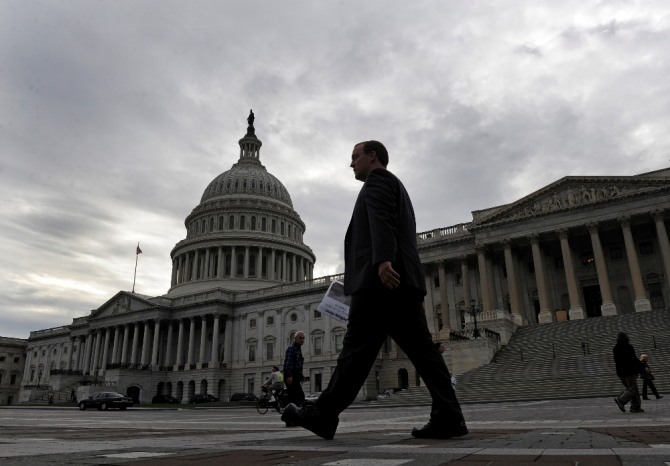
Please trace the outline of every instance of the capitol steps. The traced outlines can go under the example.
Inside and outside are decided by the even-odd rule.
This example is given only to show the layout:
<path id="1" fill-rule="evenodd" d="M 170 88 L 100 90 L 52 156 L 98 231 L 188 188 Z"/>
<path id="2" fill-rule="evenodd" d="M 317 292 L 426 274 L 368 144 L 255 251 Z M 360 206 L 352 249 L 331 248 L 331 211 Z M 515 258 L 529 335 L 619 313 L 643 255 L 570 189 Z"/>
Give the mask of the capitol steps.
<path id="1" fill-rule="evenodd" d="M 656 378 L 654 382 L 660 392 L 670 391 L 670 310 L 659 310 L 639 313 L 520 327 L 510 340 L 496 355 L 494 361 L 457 377 L 457 396 L 461 402 L 486 402 L 612 396 L 619 394 L 623 388 L 615 372 L 612 351 L 618 331 L 625 331 L 629 336 L 638 356 L 643 353 L 649 354 L 651 367 Z M 430 403 L 430 395 L 425 387 L 412 387 L 379 402 L 411 404 Z"/>

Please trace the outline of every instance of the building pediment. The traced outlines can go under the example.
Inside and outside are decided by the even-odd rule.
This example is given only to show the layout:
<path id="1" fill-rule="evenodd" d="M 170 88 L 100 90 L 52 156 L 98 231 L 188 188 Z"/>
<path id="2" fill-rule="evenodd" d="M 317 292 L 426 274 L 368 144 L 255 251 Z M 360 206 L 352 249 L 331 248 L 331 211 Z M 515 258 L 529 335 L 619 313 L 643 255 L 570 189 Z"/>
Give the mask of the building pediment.
<path id="1" fill-rule="evenodd" d="M 477 228 L 524 219 L 553 214 L 558 212 L 593 207 L 602 204 L 615 203 L 637 197 L 670 190 L 670 178 L 664 176 L 652 177 L 644 177 L 632 176 L 630 177 L 565 177 L 517 201 L 507 205 L 489 215 L 481 217 L 471 224 L 470 229 Z"/>
<path id="2" fill-rule="evenodd" d="M 155 304 L 144 298 L 139 295 L 121 291 L 100 307 L 92 312 L 90 316 L 91 319 L 98 319 L 110 317 L 153 308 L 157 307 Z"/>

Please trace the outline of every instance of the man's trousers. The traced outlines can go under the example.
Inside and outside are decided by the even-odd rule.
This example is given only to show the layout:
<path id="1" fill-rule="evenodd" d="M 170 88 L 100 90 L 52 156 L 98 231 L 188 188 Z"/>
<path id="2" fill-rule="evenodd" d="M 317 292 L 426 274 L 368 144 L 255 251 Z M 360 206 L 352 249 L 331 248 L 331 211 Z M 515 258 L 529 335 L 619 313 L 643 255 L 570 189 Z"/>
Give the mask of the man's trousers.
<path id="1" fill-rule="evenodd" d="M 389 335 L 408 357 L 425 383 L 433 399 L 434 410 L 431 414 L 431 421 L 448 427 L 461 425 L 463 418 L 462 412 L 451 383 L 451 376 L 444 360 L 433 342 L 428 328 L 422 301 L 413 294 L 399 289 L 389 290 L 380 287 L 357 293 L 352 298 L 347 330 L 343 340 L 343 347 L 338 359 L 336 368 L 327 387 L 323 392 L 317 402 L 317 407 L 325 414 L 337 416 L 354 401 L 361 387 L 366 380 L 384 342 Z"/>

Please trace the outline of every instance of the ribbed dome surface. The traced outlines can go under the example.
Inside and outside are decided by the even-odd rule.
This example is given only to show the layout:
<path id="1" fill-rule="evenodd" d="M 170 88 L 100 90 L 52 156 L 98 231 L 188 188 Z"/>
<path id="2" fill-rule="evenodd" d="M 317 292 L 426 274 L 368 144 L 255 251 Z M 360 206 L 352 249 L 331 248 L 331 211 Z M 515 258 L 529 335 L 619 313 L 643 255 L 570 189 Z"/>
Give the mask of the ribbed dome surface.
<path id="1" fill-rule="evenodd" d="M 293 206 L 289 193 L 281 182 L 274 176 L 268 172 L 264 166 L 257 162 L 252 161 L 241 160 L 233 165 L 231 169 L 219 175 L 208 185 L 203 194 L 200 203 L 203 203 L 213 198 L 240 195 L 240 194 L 265 196 L 276 199 L 286 204 L 292 208 Z"/>

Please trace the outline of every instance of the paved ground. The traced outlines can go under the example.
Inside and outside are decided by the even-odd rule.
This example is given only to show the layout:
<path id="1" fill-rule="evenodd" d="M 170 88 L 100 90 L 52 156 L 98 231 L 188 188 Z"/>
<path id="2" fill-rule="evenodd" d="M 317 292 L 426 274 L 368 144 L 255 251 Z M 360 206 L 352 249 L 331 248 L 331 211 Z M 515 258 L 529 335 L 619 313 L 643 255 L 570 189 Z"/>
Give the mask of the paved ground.
<path id="1" fill-rule="evenodd" d="M 422 425 L 427 419 L 427 406 L 380 407 L 357 405 L 342 414 L 338 432 L 334 440 L 325 441 L 299 428 L 285 428 L 276 412 L 260 416 L 254 408 L 174 410 L 130 409 L 126 411 L 79 411 L 75 408 L 23 408 L 5 407 L 0 410 L 0 465 L 85 464 L 122 464 L 143 466 L 196 464 L 201 465 L 346 465 L 350 466 L 441 465 L 477 466 L 482 465 L 597 466 L 670 465 L 670 397 L 644 402 L 645 414 L 621 413 L 610 398 L 464 405 L 464 410 L 470 431 L 468 436 L 449 440 L 417 440 L 408 435 L 412 427 Z"/>

